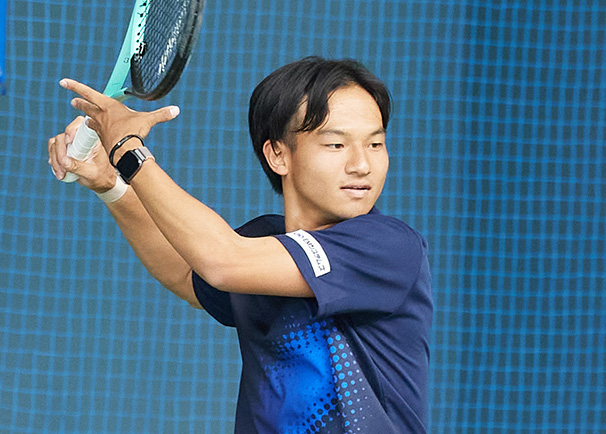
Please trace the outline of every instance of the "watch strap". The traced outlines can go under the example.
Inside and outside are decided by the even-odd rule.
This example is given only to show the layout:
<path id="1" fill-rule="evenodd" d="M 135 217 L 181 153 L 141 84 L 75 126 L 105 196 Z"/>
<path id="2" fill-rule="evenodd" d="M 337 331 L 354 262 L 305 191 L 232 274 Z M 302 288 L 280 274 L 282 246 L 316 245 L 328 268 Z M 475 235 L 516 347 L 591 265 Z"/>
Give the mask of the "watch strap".
<path id="1" fill-rule="evenodd" d="M 117 150 L 121 147 L 129 140 L 133 138 L 137 138 L 141 143 L 142 146 L 144 146 L 143 138 L 140 136 L 136 134 L 129 134 L 121 139 L 121 140 L 114 145 L 110 152 L 108 157 L 109 157 L 110 164 L 114 167 L 116 167 L 116 164 L 114 164 L 114 156 Z"/>

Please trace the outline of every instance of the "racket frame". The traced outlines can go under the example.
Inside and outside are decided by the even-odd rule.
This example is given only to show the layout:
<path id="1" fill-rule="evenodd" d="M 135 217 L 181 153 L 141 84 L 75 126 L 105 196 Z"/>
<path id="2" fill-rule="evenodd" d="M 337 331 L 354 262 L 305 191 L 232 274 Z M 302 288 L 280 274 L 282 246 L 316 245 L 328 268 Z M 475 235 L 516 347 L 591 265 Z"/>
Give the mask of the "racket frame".
<path id="1" fill-rule="evenodd" d="M 147 9 L 149 6 L 149 0 L 135 0 L 135 4 L 130 19 L 128 28 L 115 65 L 103 93 L 119 101 L 123 101 L 132 96 L 127 93 L 127 89 L 124 85 L 130 70 L 131 57 L 141 49 L 144 36 L 145 23 L 147 18 Z"/>

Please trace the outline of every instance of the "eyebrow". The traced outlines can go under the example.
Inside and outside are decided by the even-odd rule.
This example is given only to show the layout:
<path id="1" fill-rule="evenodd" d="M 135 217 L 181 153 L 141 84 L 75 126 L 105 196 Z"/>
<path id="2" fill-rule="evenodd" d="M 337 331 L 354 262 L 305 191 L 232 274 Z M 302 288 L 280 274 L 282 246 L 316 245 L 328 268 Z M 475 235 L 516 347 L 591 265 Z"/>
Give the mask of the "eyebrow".
<path id="1" fill-rule="evenodd" d="M 320 135 L 329 135 L 331 134 L 341 136 L 346 136 L 350 134 L 345 131 L 337 129 L 320 129 L 316 131 Z M 373 132 L 368 135 L 370 137 L 386 133 L 386 129 L 384 128 L 379 128 Z"/>

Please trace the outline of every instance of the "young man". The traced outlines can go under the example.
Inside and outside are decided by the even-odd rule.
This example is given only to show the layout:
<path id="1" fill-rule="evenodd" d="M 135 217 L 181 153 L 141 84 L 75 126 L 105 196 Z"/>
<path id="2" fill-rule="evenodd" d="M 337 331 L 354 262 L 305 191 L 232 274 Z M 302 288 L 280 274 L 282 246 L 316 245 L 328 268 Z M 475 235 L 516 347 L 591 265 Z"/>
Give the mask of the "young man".
<path id="1" fill-rule="evenodd" d="M 102 144 L 88 161 L 80 162 L 66 158 L 66 144 L 72 140 L 78 121 L 49 141 L 50 162 L 59 180 L 69 171 L 80 175 L 80 183 L 99 193 L 141 261 L 162 284 L 195 307 L 203 307 L 222 324 L 237 327 L 243 363 L 236 419 L 236 433 L 426 433 L 427 413 L 428 341 L 432 315 L 431 281 L 425 240 L 400 220 L 381 215 L 374 205 L 382 190 L 389 165 L 385 137 L 390 111 L 390 96 L 382 83 L 360 64 L 352 61 L 331 61 L 313 57 L 281 67 L 260 83 L 251 97 L 249 123 L 254 149 L 275 190 L 284 197 L 284 217 L 272 215 L 258 217 L 234 232 L 222 218 L 178 187 L 146 151 L 132 157 L 143 141 L 131 135 L 145 136 L 154 124 L 170 120 L 179 113 L 175 106 L 148 113 L 137 113 L 73 80 L 62 80 L 61 85 L 80 94 L 72 103 L 92 118 L 88 124 L 98 132 Z M 122 196 L 108 153 L 130 183 Z M 137 167 L 120 164 L 127 160 Z"/>

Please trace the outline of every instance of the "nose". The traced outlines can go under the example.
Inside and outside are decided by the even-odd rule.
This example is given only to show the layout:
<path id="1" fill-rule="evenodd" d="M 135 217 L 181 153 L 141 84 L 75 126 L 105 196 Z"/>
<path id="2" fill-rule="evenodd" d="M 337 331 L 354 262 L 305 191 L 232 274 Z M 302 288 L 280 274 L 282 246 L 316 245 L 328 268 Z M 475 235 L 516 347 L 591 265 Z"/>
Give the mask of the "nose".
<path id="1" fill-rule="evenodd" d="M 348 156 L 346 165 L 345 169 L 347 174 L 356 174 L 362 176 L 369 174 L 371 170 L 370 163 L 365 147 L 361 146 L 350 146 L 348 150 Z"/>

